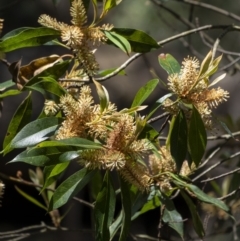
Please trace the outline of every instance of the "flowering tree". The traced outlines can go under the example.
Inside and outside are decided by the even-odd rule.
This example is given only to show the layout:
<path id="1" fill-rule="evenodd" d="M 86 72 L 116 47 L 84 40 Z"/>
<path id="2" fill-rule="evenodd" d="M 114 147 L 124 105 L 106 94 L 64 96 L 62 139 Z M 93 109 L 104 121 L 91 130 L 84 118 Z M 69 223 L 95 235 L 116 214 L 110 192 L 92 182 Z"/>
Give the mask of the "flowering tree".
<path id="1" fill-rule="evenodd" d="M 19 106 L 11 120 L 4 140 L 2 154 L 6 155 L 14 149 L 25 149 L 9 162 L 11 163 L 24 162 L 37 167 L 36 171 L 30 170 L 31 183 L 19 177 L 12 180 L 36 187 L 44 198 L 44 204 L 35 199 L 17 187 L 17 191 L 31 202 L 48 211 L 56 228 L 61 228 L 61 216 L 58 209 L 72 199 L 84 187 L 96 177 L 101 184 L 101 188 L 97 190 L 98 183 L 93 183 L 96 198 L 93 203 L 80 200 L 83 204 L 90 206 L 93 210 L 95 234 L 95 240 L 111 240 L 115 237 L 122 241 L 128 238 L 131 221 L 152 209 L 160 210 L 159 234 L 156 240 L 166 238 L 176 239 L 175 233 L 166 235 L 162 230 L 164 224 L 175 230 L 181 239 L 188 238 L 184 230 L 185 221 L 179 211 L 175 208 L 174 199 L 180 195 L 190 210 L 193 228 L 200 239 L 205 236 L 205 229 L 196 200 L 202 204 L 203 209 L 209 210 L 214 207 L 215 213 L 223 212 L 234 223 L 234 214 L 228 198 L 233 198 L 239 188 L 218 198 L 207 194 L 195 183 L 198 179 L 222 163 L 240 154 L 237 152 L 201 171 L 220 149 L 216 147 L 209 156 L 204 155 L 208 139 L 233 139 L 239 132 L 233 133 L 224 125 L 227 135 L 208 137 L 207 133 L 213 132 L 216 127 L 213 118 L 213 109 L 229 98 L 229 93 L 220 87 L 216 87 L 226 74 L 211 78 L 217 71 L 223 55 L 216 56 L 219 45 L 219 38 L 214 44 L 209 52 L 200 63 L 196 57 L 186 57 L 181 64 L 170 54 L 161 54 L 158 58 L 160 66 L 168 73 L 168 78 L 163 83 L 168 90 L 167 94 L 161 97 L 151 106 L 142 105 L 159 83 L 158 78 L 147 81 L 138 91 L 129 108 L 118 110 L 116 104 L 111 102 L 108 92 L 102 82 L 118 74 L 139 56 L 182 36 L 207 29 L 214 28 L 237 30 L 238 26 L 204 26 L 193 29 L 159 42 L 140 30 L 123 28 L 115 28 L 110 24 L 99 25 L 112 8 L 116 7 L 122 1 L 110 0 L 103 1 L 101 14 L 96 0 L 72 0 L 70 9 L 71 25 L 61 22 L 45 14 L 40 16 L 38 21 L 41 27 L 16 29 L 3 36 L 0 43 L 1 61 L 8 67 L 13 80 L 4 82 L 0 86 L 2 98 L 27 92 L 27 96 Z M 57 45 L 66 49 L 66 55 L 52 55 L 36 59 L 23 67 L 21 61 L 9 63 L 4 54 L 21 48 L 32 47 L 47 44 Z M 135 52 L 126 63 L 116 69 L 100 71 L 98 63 L 95 58 L 95 49 L 102 44 L 113 45 L 128 54 Z M 45 98 L 44 108 L 36 120 L 31 121 L 32 95 L 35 91 L 40 92 Z M 56 183 L 61 175 L 66 171 L 71 162 L 77 162 L 80 168 L 61 183 Z M 95 12 L 92 24 L 87 25 L 87 10 L 91 3 Z M 115 213 L 116 197 L 119 193 L 122 207 L 119 213 Z M 239 169 L 205 180 L 207 182 L 236 173 Z M 165 118 L 165 120 L 160 130 L 156 130 L 151 124 Z M 98 103 L 94 102 L 91 89 L 96 88 L 99 99 Z M 113 184 L 112 175 L 117 174 L 119 180 L 117 190 Z M 160 116 L 154 115 L 159 108 L 164 112 Z M 151 1 L 157 5 L 164 6 L 161 1 Z M 145 109 L 149 112 L 145 117 L 140 114 Z M 1 196 L 4 184 L 0 182 L 0 190 Z M 163 129 L 167 130 L 167 136 L 162 136 Z M 3 20 L 0 21 L 0 29 L 3 29 Z M 192 5 L 200 2 L 189 1 Z M 18 89 L 8 89 L 14 85 Z M 135 235 L 136 240 L 142 236 Z"/>

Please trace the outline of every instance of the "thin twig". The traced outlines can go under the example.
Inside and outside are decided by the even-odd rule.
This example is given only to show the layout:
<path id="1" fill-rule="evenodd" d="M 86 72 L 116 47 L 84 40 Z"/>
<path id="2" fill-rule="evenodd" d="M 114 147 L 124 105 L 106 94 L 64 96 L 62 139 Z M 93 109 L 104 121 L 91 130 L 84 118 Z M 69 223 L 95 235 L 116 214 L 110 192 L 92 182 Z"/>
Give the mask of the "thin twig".
<path id="1" fill-rule="evenodd" d="M 148 124 L 154 123 L 155 122 L 169 115 L 169 114 L 170 113 L 166 112 L 162 114 L 152 118 L 147 121 Z"/>
<path id="2" fill-rule="evenodd" d="M 225 162 L 238 156 L 240 156 L 240 152 L 237 152 L 233 154 L 226 158 L 222 160 L 217 162 L 202 172 L 197 176 L 191 180 L 193 181 L 193 182 L 197 180 L 201 177 L 205 175 L 205 174 L 209 172 L 218 166 Z"/>
<path id="3" fill-rule="evenodd" d="M 240 22 L 240 17 L 237 15 L 231 12 L 229 12 L 225 10 L 218 7 L 214 6 L 210 4 L 204 3 L 199 1 L 189 0 L 184 0 L 180 2 L 184 3 L 189 4 L 197 6 L 214 11 L 215 12 L 223 15 L 233 19 Z M 175 1 L 177 0 L 172 0 Z"/>
<path id="4" fill-rule="evenodd" d="M 214 178 L 209 178 L 205 180 L 200 181 L 203 183 L 208 182 L 219 179 L 226 176 L 233 174 L 240 171 L 240 168 L 237 168 L 237 169 L 230 171 L 226 173 L 222 174 L 218 176 L 212 177 Z"/>
<path id="5" fill-rule="evenodd" d="M 231 134 L 226 134 L 218 136 L 209 136 L 208 135 L 207 140 L 215 140 L 222 139 L 227 140 L 233 137 L 240 135 L 240 131 L 236 131 L 238 132 L 234 132 Z"/>

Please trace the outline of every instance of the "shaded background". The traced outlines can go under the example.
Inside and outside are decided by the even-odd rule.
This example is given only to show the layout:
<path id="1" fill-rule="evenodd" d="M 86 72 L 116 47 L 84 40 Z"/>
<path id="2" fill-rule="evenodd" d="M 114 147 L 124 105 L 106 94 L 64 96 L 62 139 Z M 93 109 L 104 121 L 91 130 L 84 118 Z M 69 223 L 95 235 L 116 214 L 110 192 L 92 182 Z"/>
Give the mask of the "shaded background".
<path id="1" fill-rule="evenodd" d="M 161 80 L 166 81 L 167 74 L 160 68 L 157 58 L 160 53 L 170 53 L 180 62 L 189 55 L 193 56 L 192 50 L 201 61 L 210 49 L 203 42 L 198 32 L 181 40 L 177 40 L 169 43 L 155 51 L 146 54 L 133 62 L 126 70 L 127 76 L 116 76 L 103 83 L 109 92 L 111 101 L 116 103 L 119 109 L 129 107 L 139 87 L 153 78 L 149 68 L 153 68 Z M 140 29 L 148 33 L 158 41 L 168 38 L 189 28 L 163 8 L 155 5 L 150 1 L 142 0 L 123 0 L 121 4 L 110 12 L 104 22 L 113 23 L 115 27 L 123 27 Z M 0 18 L 4 18 L 4 27 L 2 35 L 14 29 L 25 26 L 32 27 L 39 26 L 37 22 L 39 16 L 44 13 L 56 18 L 61 21 L 69 23 L 69 0 L 61 0 L 55 8 L 51 0 L 0 0 Z M 14 190 L 14 183 L 4 180 L 6 187 L 4 198 L 0 210 L 0 232 L 24 227 L 29 225 L 38 224 L 43 221 L 51 225 L 51 220 L 45 212 L 27 201 Z M 92 233 L 87 230 L 78 229 L 89 229 L 91 222 L 91 215 L 90 210 L 73 201 L 69 204 L 73 206 L 61 225 L 72 228 L 70 232 L 48 232 L 47 234 L 35 235 L 26 240 L 62 240 L 92 240 Z M 197 17 L 201 26 L 208 24 L 240 24 L 237 21 L 203 8 L 197 7 L 191 9 L 190 5 L 175 1 L 159 1 L 182 17 L 194 23 Z M 228 69 L 228 76 L 219 84 L 230 93 L 230 99 L 218 107 L 215 112 L 217 116 L 232 116 L 234 123 L 239 117 L 239 103 L 240 99 L 239 90 L 240 84 L 237 66 Z M 66 51 L 58 47 L 41 46 L 34 48 L 23 49 L 7 53 L 6 57 L 9 62 L 18 61 L 21 57 L 23 66 L 36 58 L 54 54 L 62 55 Z M 120 66 L 129 57 L 112 46 L 102 46 L 95 52 L 101 69 L 106 69 Z M 24 93 L 20 96 L 4 98 L 4 106 L 0 122 L 0 142 L 2 143 L 9 122 L 20 102 L 24 97 Z M 159 214 L 156 209 L 133 223 L 133 232 L 147 233 L 156 237 Z M 24 164 L 4 165 L 18 153 L 14 152 L 0 159 L 0 172 L 14 177 L 20 169 L 24 178 L 28 178 L 28 168 L 34 169 L 34 167 Z M 231 32 L 221 40 L 221 46 L 230 51 L 239 52 L 240 48 L 239 43 L 239 32 Z M 207 3 L 240 15 L 240 8 L 235 0 L 226 1 L 222 0 L 212 0 Z M 37 117 L 43 104 L 43 97 L 39 94 L 35 94 L 33 101 L 34 108 L 33 119 Z M 160 83 L 155 91 L 148 100 L 146 104 L 151 105 L 166 92 Z M 0 83 L 12 78 L 4 65 L 0 63 Z M 210 30 L 206 32 L 215 40 L 224 30 Z M 40 199 L 37 192 L 32 188 L 20 185 L 22 189 Z M 65 177 L 71 174 L 79 167 L 76 163 L 66 172 Z M 84 199 L 90 199 L 86 188 L 78 196 Z M 222 67 L 230 62 L 224 57 Z M 68 210 L 69 205 L 61 209 L 62 213 Z M 90 8 L 89 15 L 89 21 L 91 21 L 92 14 Z M 160 128 L 161 123 L 157 123 L 156 127 Z M 182 207 L 183 203 L 179 201 L 178 205 Z M 186 46 L 186 40 L 191 45 Z"/>

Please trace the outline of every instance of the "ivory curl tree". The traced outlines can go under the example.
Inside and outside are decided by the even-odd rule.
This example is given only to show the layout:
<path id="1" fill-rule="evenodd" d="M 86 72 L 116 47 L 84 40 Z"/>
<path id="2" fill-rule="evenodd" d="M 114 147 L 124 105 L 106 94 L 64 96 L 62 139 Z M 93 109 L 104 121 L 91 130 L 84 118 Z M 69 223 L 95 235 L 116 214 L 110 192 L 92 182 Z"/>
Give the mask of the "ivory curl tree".
<path id="1" fill-rule="evenodd" d="M 215 79 L 210 78 L 217 70 L 222 56 L 216 57 L 211 50 L 201 63 L 194 57 L 186 57 L 181 64 L 170 54 L 160 54 L 158 61 L 169 76 L 165 82 L 169 93 L 163 96 L 151 107 L 142 105 L 158 84 L 158 79 L 149 80 L 137 93 L 130 108 L 119 110 L 109 98 L 108 91 L 100 82 L 120 73 L 119 69 L 100 71 L 94 54 L 99 45 L 104 44 L 113 45 L 128 54 L 132 52 L 145 53 L 158 48 L 159 44 L 151 37 L 140 30 L 123 28 L 115 28 L 110 24 L 100 25 L 101 20 L 107 15 L 110 10 L 120 4 L 121 0 L 103 0 L 103 8 L 100 14 L 96 0 L 72 0 L 70 9 L 71 25 L 64 23 L 45 14 L 40 16 L 38 21 L 41 27 L 16 29 L 2 36 L 0 44 L 1 61 L 6 64 L 12 75 L 12 81 L 2 82 L 0 99 L 27 92 L 27 96 L 17 109 L 10 123 L 4 140 L 2 153 L 5 155 L 14 149 L 26 148 L 9 163 L 24 162 L 37 167 L 36 172 L 30 170 L 30 178 L 39 190 L 44 199 L 44 205 L 18 188 L 18 192 L 40 207 L 48 211 L 56 227 L 60 227 L 61 217 L 58 212 L 58 208 L 64 205 L 94 178 L 98 177 L 98 183 L 91 183 L 98 185 L 100 180 L 102 186 L 96 194 L 96 199 L 93 204 L 93 209 L 96 240 L 102 241 L 111 240 L 116 236 L 122 241 L 127 239 L 132 221 L 151 209 L 161 209 L 161 221 L 176 231 L 180 237 L 184 239 L 184 221 L 180 213 L 176 210 L 172 199 L 177 195 L 181 195 L 190 209 L 194 229 L 199 237 L 204 237 L 204 228 L 194 199 L 204 203 L 211 204 L 228 213 L 229 208 L 224 202 L 205 193 L 193 183 L 191 176 L 201 165 L 207 142 L 207 131 L 215 128 L 212 118 L 213 109 L 229 98 L 229 93 L 221 88 L 213 86 L 226 76 L 224 74 Z M 27 47 L 33 47 L 46 44 L 59 45 L 68 50 L 64 56 L 53 55 L 36 59 L 23 67 L 20 62 L 8 63 L 5 56 L 8 52 Z M 165 142 L 160 142 L 161 133 L 151 126 L 154 114 L 160 107 L 167 118 L 164 128 L 169 124 L 169 131 Z M 31 121 L 32 105 L 31 97 L 34 91 L 40 92 L 46 98 L 44 107 L 37 120 Z M 61 174 L 66 170 L 71 162 L 78 162 L 79 169 L 56 187 L 56 182 Z M 115 190 L 112 181 L 113 173 L 118 175 L 122 208 L 119 213 L 115 213 L 116 196 L 119 192 Z M 94 6 L 94 18 L 91 24 L 87 25 L 87 10 L 90 3 Z M 96 88 L 100 102 L 94 103 L 90 86 Z M 141 117 L 141 110 L 148 108 L 148 114 Z M 8 89 L 14 85 L 18 88 Z"/>

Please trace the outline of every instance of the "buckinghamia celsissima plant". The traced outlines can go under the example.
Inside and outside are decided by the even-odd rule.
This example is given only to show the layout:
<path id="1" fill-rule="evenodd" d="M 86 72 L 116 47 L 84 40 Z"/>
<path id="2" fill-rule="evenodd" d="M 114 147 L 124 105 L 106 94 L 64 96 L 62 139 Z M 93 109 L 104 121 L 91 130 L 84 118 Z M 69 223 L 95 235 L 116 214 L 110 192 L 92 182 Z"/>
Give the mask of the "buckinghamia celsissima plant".
<path id="1" fill-rule="evenodd" d="M 43 204 L 16 186 L 17 191 L 31 202 L 48 211 L 55 227 L 61 229 L 62 216 L 59 208 L 74 198 L 78 192 L 90 182 L 94 199 L 92 203 L 81 201 L 93 209 L 95 240 L 103 241 L 119 239 L 121 241 L 127 240 L 130 230 L 130 223 L 144 213 L 153 209 L 160 213 L 159 231 L 158 238 L 169 236 L 174 240 L 176 233 L 183 239 L 189 237 L 184 231 L 185 221 L 173 201 L 180 196 L 190 210 L 193 228 L 199 237 L 203 238 L 205 231 L 198 202 L 201 202 L 204 210 L 217 210 L 227 218 L 234 220 L 231 202 L 224 202 L 225 197 L 232 196 L 231 192 L 223 195 L 219 200 L 215 194 L 207 195 L 196 182 L 202 176 L 209 172 L 215 165 L 204 171 L 203 166 L 207 164 L 211 157 L 206 158 L 207 139 L 230 139 L 239 133 L 233 133 L 223 124 L 228 134 L 221 136 L 207 137 L 207 133 L 212 133 L 217 130 L 213 116 L 214 108 L 230 98 L 229 92 L 220 87 L 212 87 L 226 76 L 226 73 L 214 78 L 223 55 L 216 56 L 218 41 L 201 62 L 195 57 L 185 57 L 181 65 L 171 54 L 160 54 L 158 60 L 161 67 L 168 75 L 162 83 L 167 92 L 164 96 L 159 96 L 156 102 L 148 106 L 143 104 L 160 83 L 158 77 L 149 81 L 135 94 L 131 107 L 119 110 L 116 103 L 111 102 L 108 91 L 101 83 L 121 72 L 128 64 L 139 56 L 166 44 L 167 40 L 158 42 L 142 31 L 134 29 L 114 28 L 112 24 L 99 24 L 110 10 L 120 4 L 121 0 L 102 0 L 102 12 L 99 13 L 98 1 L 72 0 L 70 8 L 71 24 L 64 23 L 45 14 L 41 15 L 38 20 L 41 27 L 14 30 L 2 36 L 0 44 L 1 62 L 6 65 L 13 79 L 0 84 L 0 99 L 26 92 L 27 96 L 19 106 L 11 120 L 3 144 L 2 154 L 6 154 L 15 149 L 21 149 L 22 152 L 12 159 L 9 163 L 23 162 L 37 167 L 35 171 L 29 170 L 31 182 L 27 181 L 20 174 L 11 180 L 36 187 L 45 202 Z M 21 65 L 21 61 L 8 63 L 8 52 L 27 47 L 33 47 L 46 44 L 62 46 L 67 52 L 61 56 L 55 54 L 35 59 L 26 65 Z M 100 71 L 99 64 L 95 57 L 95 52 L 101 44 L 113 45 L 128 54 L 135 52 L 124 65 L 116 69 Z M 32 121 L 32 96 L 33 92 L 40 92 L 45 98 L 44 106 L 39 117 Z M 59 179 L 73 161 L 78 163 L 78 169 L 59 184 Z M 87 11 L 91 1 L 94 14 L 92 24 L 87 17 Z M 121 196 L 122 207 L 119 213 L 115 211 L 117 194 Z M 168 235 L 162 232 L 163 222 L 176 232 Z M 152 124 L 166 117 L 160 129 Z M 99 100 L 95 100 L 91 92 L 95 87 Z M 0 182 L 0 198 L 3 193 L 4 184 Z M 113 176 L 118 176 L 118 183 L 113 183 Z M 3 26 L 3 20 L 0 20 L 0 31 Z M 184 33 L 187 35 L 195 32 L 191 30 Z M 157 110 L 164 112 L 156 117 Z M 240 155 L 236 153 L 228 159 Z M 183 36 L 175 35 L 176 39 Z M 93 181 L 97 177 L 98 183 Z M 225 159 L 216 165 L 220 165 Z M 1 174 L 1 178 L 7 177 Z M 144 109 L 145 115 L 141 114 Z"/>

